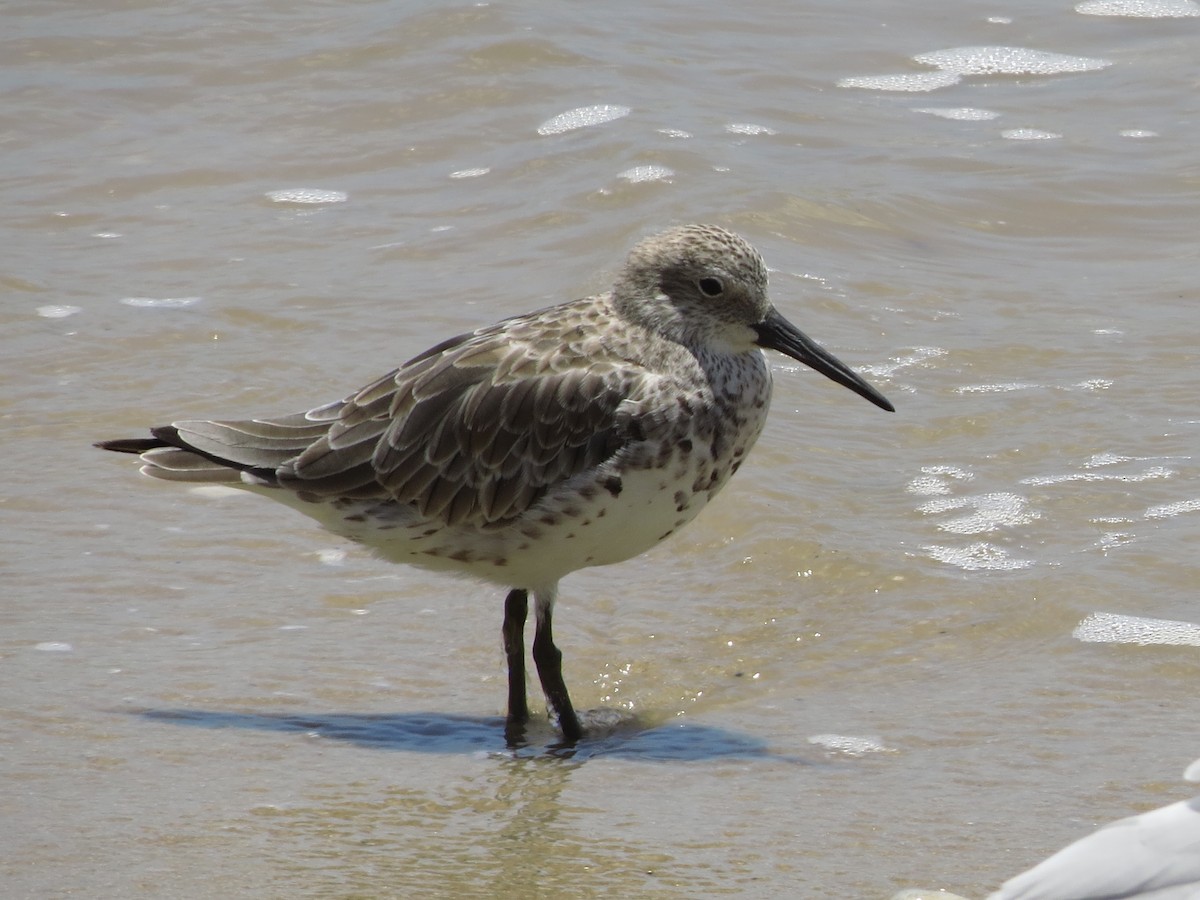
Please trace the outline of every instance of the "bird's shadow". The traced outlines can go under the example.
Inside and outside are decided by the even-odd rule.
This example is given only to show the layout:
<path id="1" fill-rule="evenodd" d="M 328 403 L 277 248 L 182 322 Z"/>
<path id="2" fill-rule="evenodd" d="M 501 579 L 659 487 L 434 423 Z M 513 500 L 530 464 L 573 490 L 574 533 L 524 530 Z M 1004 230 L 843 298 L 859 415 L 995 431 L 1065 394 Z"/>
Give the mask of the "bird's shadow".
<path id="1" fill-rule="evenodd" d="M 505 740 L 504 719 L 430 712 L 386 714 L 344 713 L 273 713 L 171 708 L 165 709 L 150 708 L 125 711 L 144 719 L 206 729 L 242 729 L 303 734 L 380 750 L 441 754 L 474 754 L 513 757 L 550 756 L 581 761 L 600 756 L 653 761 L 691 761 L 725 759 L 764 759 L 801 764 L 812 762 L 795 756 L 773 753 L 761 739 L 710 726 L 683 721 L 646 722 L 630 714 L 601 709 L 584 715 L 585 737 L 574 745 L 563 743 L 560 736 L 546 722 L 531 724 L 524 741 L 512 746 Z"/>

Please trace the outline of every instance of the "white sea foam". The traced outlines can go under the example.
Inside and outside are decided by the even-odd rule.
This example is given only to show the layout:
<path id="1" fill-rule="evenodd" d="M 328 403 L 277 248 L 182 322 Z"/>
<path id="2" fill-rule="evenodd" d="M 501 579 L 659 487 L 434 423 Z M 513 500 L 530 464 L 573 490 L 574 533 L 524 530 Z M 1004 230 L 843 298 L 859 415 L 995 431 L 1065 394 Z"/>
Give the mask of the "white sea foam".
<path id="1" fill-rule="evenodd" d="M 989 533 L 1004 527 L 1026 524 L 1040 517 L 1040 513 L 1029 508 L 1028 499 L 1020 495 L 1007 492 L 994 492 L 972 496 L 952 498 L 940 497 L 926 501 L 918 507 L 918 511 L 929 516 L 959 510 L 973 510 L 969 514 L 956 517 L 937 525 L 940 531 L 966 535 Z"/>
<path id="2" fill-rule="evenodd" d="M 72 652 L 74 648 L 70 643 L 58 641 L 49 641 L 39 643 L 34 646 L 35 650 L 46 652 Z"/>
<path id="3" fill-rule="evenodd" d="M 141 308 L 179 309 L 188 307 L 200 302 L 201 297 L 191 297 L 163 298 L 135 297 L 128 297 L 120 299 L 121 303 L 129 306 Z"/>
<path id="4" fill-rule="evenodd" d="M 1175 18 L 1200 16 L 1200 5 L 1190 0 L 1087 0 L 1076 5 L 1075 11 L 1082 14 L 1101 16 L 1115 16 L 1145 18 Z"/>
<path id="5" fill-rule="evenodd" d="M 1174 470 L 1161 466 L 1151 466 L 1139 473 L 1127 474 L 1117 474 L 1094 472 L 1078 472 L 1052 475 L 1032 476 L 1021 479 L 1019 483 L 1033 485 L 1050 485 L 1076 481 L 1093 482 L 1108 481 L 1133 483 L 1168 478 L 1175 475 Z"/>
<path id="6" fill-rule="evenodd" d="M 951 490 L 943 478 L 933 475 L 922 475 L 911 479 L 906 488 L 909 492 L 922 496 L 939 495 L 948 494 Z"/>
<path id="7" fill-rule="evenodd" d="M 667 167 L 656 165 L 645 165 L 634 167 L 619 173 L 618 177 L 634 183 L 643 182 L 668 180 L 675 175 L 674 171 Z"/>
<path id="8" fill-rule="evenodd" d="M 934 66 L 942 71 L 961 75 L 1031 74 L 1042 75 L 1092 71 L 1106 68 L 1113 63 L 1105 59 L 1074 56 L 1020 47 L 1002 46 L 966 46 L 918 54 L 912 58 L 920 63 Z"/>
<path id="9" fill-rule="evenodd" d="M 328 566 L 340 566 L 344 564 L 348 554 L 346 550 L 342 548 L 327 548 L 315 552 L 320 564 Z"/>
<path id="10" fill-rule="evenodd" d="M 969 107 L 924 107 L 922 108 L 914 108 L 913 111 L 946 119 L 964 121 L 983 121 L 992 120 L 999 117 L 1000 113 L 985 109 Z"/>
<path id="11" fill-rule="evenodd" d="M 837 81 L 837 86 L 842 87 L 889 91 L 918 92 L 927 92 L 958 83 L 962 79 L 958 74 L 946 71 L 880 75 L 854 76 L 842 78 Z"/>
<path id="12" fill-rule="evenodd" d="M 325 204 L 345 202 L 348 198 L 348 194 L 342 191 L 307 188 L 291 188 L 267 192 L 266 196 L 274 202 L 281 203 L 306 204 Z"/>
<path id="13" fill-rule="evenodd" d="M 877 738 L 873 737 L 832 734 L 819 734 L 808 737 L 808 743 L 851 756 L 861 756 L 868 753 L 891 752 L 895 751 L 887 747 Z"/>
<path id="14" fill-rule="evenodd" d="M 1144 514 L 1145 519 L 1154 519 L 1171 518 L 1189 512 L 1200 511 L 1200 498 L 1180 501 L 1154 506 L 1147 509 Z"/>
<path id="15" fill-rule="evenodd" d="M 1024 141 L 1053 140 L 1062 138 L 1063 134 L 1030 128 L 1016 128 L 1001 131 L 1001 137 L 1008 140 Z"/>
<path id="16" fill-rule="evenodd" d="M 734 123 L 725 125 L 725 131 L 732 134 L 749 135 L 776 135 L 777 131 L 766 126 L 747 123 Z"/>
<path id="17" fill-rule="evenodd" d="M 1013 559 L 1004 548 L 984 542 L 976 542 L 962 547 L 952 547 L 940 545 L 928 545 L 922 548 L 930 558 L 968 571 L 981 570 L 1018 570 L 1028 568 L 1034 565 L 1033 560 Z"/>
<path id="18" fill-rule="evenodd" d="M 1037 388 L 1038 384 L 1021 382 L 1009 383 L 966 385 L 955 388 L 955 393 L 961 394 L 982 393 L 1002 393 L 1033 389 Z"/>
<path id="19" fill-rule="evenodd" d="M 56 319 L 61 318 L 65 318 L 77 314 L 83 310 L 79 307 L 70 305 L 46 305 L 37 307 L 36 312 L 39 317 Z"/>
<path id="20" fill-rule="evenodd" d="M 1106 532 L 1099 538 L 1093 542 L 1092 546 L 1105 552 L 1137 542 L 1137 536 L 1128 532 Z"/>
<path id="21" fill-rule="evenodd" d="M 1093 612 L 1083 619 L 1072 632 L 1072 636 L 1081 641 L 1092 643 L 1115 643 L 1145 645 L 1181 645 L 1200 646 L 1200 625 L 1184 621 L 1159 619 L 1102 612 Z"/>
<path id="22" fill-rule="evenodd" d="M 542 123 L 537 130 L 538 134 L 545 136 L 563 133 L 581 128 L 603 124 L 626 116 L 632 111 L 629 107 L 617 105 L 595 105 L 573 109 L 561 113 Z"/>
<path id="23" fill-rule="evenodd" d="M 1085 467 L 1089 468 L 1113 465 L 1134 460 L 1136 458 L 1116 454 L 1110 451 L 1106 451 L 1094 454 L 1084 463 Z"/>
<path id="24" fill-rule="evenodd" d="M 973 473 L 955 466 L 940 465 L 922 467 L 920 475 L 912 478 L 907 486 L 908 492 L 921 496 L 933 496 L 948 495 L 951 491 L 951 484 L 956 481 L 971 481 L 974 477 Z"/>

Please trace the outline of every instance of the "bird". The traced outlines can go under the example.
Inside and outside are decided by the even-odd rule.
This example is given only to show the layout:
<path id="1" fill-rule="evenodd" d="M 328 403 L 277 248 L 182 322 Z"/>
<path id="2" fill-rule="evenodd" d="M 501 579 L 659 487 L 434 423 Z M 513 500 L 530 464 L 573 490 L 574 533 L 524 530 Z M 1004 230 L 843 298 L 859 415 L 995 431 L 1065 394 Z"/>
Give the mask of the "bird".
<path id="1" fill-rule="evenodd" d="M 739 468 L 764 427 L 773 384 L 764 349 L 772 349 L 805 364 L 888 412 L 895 408 L 877 389 L 785 318 L 768 300 L 768 270 L 760 254 L 742 237 L 718 225 L 693 224 L 672 228 L 636 242 L 609 291 L 530 312 L 444 340 L 345 398 L 292 415 L 235 420 L 185 420 L 149 429 L 150 437 L 98 441 L 96 447 L 140 456 L 142 473 L 166 481 L 228 485 L 280 501 L 385 560 L 479 579 L 507 589 L 501 632 L 508 673 L 506 736 L 510 745 L 521 745 L 530 716 L 526 692 L 524 632 L 532 593 L 536 620 L 531 654 L 548 707 L 567 747 L 585 734 L 565 684 L 551 625 L 560 580 L 576 570 L 621 562 L 647 551 L 693 519 Z"/>
<path id="2" fill-rule="evenodd" d="M 1073 843 L 1028 870 L 1006 881 L 988 900 L 1120 900 L 1125 897 L 1146 900 L 1195 900 L 1200 897 L 1200 795 L 1140 814 L 1114 821 Z M 1200 783 L 1200 758 L 1185 769 L 1184 780 Z"/>

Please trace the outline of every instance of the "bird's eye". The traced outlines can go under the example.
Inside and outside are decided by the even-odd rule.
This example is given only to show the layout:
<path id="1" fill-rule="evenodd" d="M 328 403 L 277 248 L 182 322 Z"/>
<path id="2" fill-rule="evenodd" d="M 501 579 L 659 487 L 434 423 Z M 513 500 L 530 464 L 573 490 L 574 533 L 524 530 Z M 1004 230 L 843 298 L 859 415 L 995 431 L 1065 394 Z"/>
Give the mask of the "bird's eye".
<path id="1" fill-rule="evenodd" d="M 698 286 L 702 293 L 710 297 L 714 297 L 723 293 L 724 288 L 720 279 L 713 277 L 706 277 L 698 280 Z"/>

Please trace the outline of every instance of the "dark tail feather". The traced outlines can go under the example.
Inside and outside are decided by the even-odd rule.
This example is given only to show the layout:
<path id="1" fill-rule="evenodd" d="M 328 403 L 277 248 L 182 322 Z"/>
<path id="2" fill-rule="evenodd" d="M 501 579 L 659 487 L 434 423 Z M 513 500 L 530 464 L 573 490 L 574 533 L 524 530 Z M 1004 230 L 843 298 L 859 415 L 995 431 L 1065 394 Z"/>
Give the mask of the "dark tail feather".
<path id="1" fill-rule="evenodd" d="M 94 446 L 111 451 L 134 454 L 140 454 L 153 450 L 164 448 L 176 448 L 228 469 L 250 473 L 270 483 L 277 483 L 277 476 L 274 469 L 238 462 L 194 447 L 180 436 L 177 428 L 172 425 L 150 428 L 153 438 L 120 439 L 95 442 Z"/>
<path id="2" fill-rule="evenodd" d="M 153 438 L 145 439 L 119 439 L 94 442 L 93 446 L 102 449 L 124 453 L 139 454 L 154 449 L 171 446 L 167 442 Z"/>

